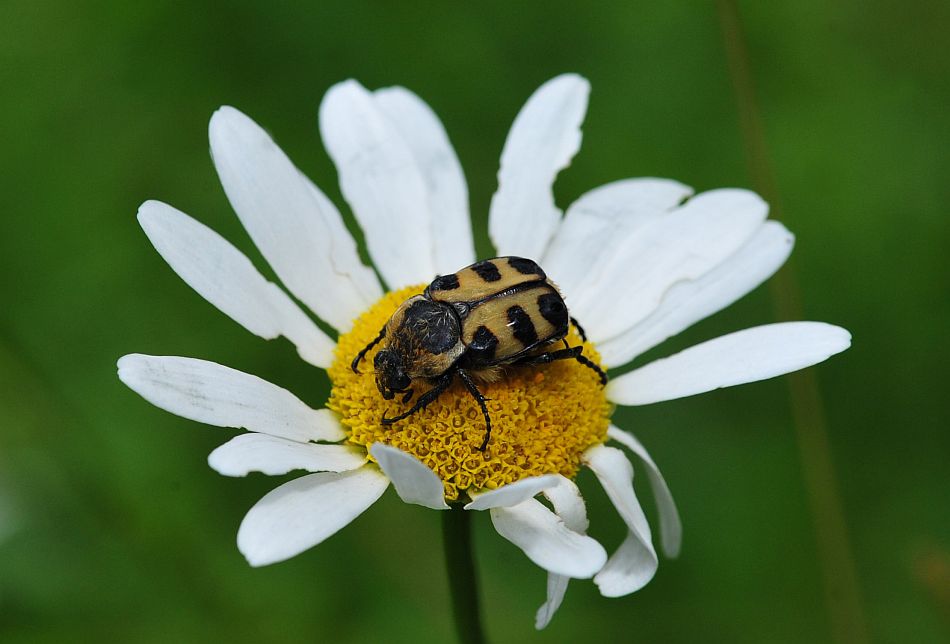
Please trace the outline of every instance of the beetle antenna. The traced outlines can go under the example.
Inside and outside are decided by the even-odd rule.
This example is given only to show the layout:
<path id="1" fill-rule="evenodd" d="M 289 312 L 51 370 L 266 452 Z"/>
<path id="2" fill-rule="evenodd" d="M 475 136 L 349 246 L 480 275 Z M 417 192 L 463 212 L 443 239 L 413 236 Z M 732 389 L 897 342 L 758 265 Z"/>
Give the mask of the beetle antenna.
<path id="1" fill-rule="evenodd" d="M 380 342 L 386 336 L 386 326 L 384 325 L 377 336 L 359 352 L 350 365 L 353 372 L 359 374 L 360 372 L 358 366 L 368 352 Z"/>
<path id="2" fill-rule="evenodd" d="M 577 319 L 571 316 L 570 321 L 578 332 L 583 342 L 587 341 L 586 333 L 577 320 Z"/>

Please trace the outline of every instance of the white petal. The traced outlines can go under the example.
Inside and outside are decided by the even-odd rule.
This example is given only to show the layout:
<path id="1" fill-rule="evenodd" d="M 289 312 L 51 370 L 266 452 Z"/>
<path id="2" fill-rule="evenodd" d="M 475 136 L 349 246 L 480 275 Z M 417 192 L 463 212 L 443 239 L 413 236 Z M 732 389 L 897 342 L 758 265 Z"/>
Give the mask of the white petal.
<path id="1" fill-rule="evenodd" d="M 389 480 L 373 466 L 365 466 L 359 469 L 342 473 L 322 473 L 306 475 L 280 486 L 263 497 L 246 515 L 239 528 L 237 540 L 238 548 L 252 566 L 262 566 L 288 559 L 320 543 L 350 523 L 381 496 L 389 484 Z"/>
<path id="2" fill-rule="evenodd" d="M 428 105 L 413 93 L 403 87 L 391 87 L 372 92 L 376 103 L 408 145 L 422 174 L 428 193 L 429 212 L 433 217 L 432 226 L 435 270 L 440 273 L 451 273 L 476 261 L 469 212 L 468 192 L 462 168 L 441 122 Z"/>
<path id="3" fill-rule="evenodd" d="M 138 221 L 157 251 L 183 280 L 210 303 L 257 336 L 270 340 L 283 335 L 295 345 L 301 357 L 311 364 L 325 369 L 332 364 L 335 343 L 308 318 L 279 287 L 265 279 L 242 253 L 214 231 L 174 208 L 158 201 L 146 201 L 138 210 Z"/>
<path id="4" fill-rule="evenodd" d="M 558 485 L 557 475 L 542 475 L 522 479 L 487 492 L 471 492 L 472 501 L 463 507 L 467 510 L 484 510 L 493 508 L 514 506 L 535 496 L 547 488 Z"/>
<path id="5" fill-rule="evenodd" d="M 574 482 L 560 475 L 556 475 L 559 483 L 553 487 L 545 489 L 542 493 L 552 504 L 557 515 L 564 521 L 566 526 L 572 530 L 585 535 L 588 525 L 585 505 L 580 491 Z M 568 586 L 569 577 L 553 573 L 548 573 L 546 602 L 539 608 L 536 614 L 536 629 L 541 630 L 548 625 L 561 604 Z"/>
<path id="6" fill-rule="evenodd" d="M 341 189 L 363 230 L 369 251 L 377 267 L 392 290 L 413 284 L 430 281 L 435 275 L 432 228 L 433 222 L 428 203 L 428 190 L 413 153 L 394 126 L 382 113 L 372 95 L 356 81 L 350 80 L 333 86 L 327 93 L 320 106 L 320 129 L 324 143 L 338 170 Z"/>
<path id="7" fill-rule="evenodd" d="M 623 333 L 597 345 L 606 365 L 621 366 L 699 321 L 725 308 L 751 291 L 775 273 L 788 257 L 794 244 L 794 236 L 778 222 L 767 220 L 739 250 L 718 266 L 697 279 L 684 281 L 673 285 L 664 296 L 660 306 L 647 317 Z"/>
<path id="8" fill-rule="evenodd" d="M 548 625 L 561 604 L 567 589 L 570 578 L 568 576 L 549 573 L 547 579 L 547 601 L 537 610 L 535 626 L 537 630 L 542 630 Z"/>
<path id="9" fill-rule="evenodd" d="M 537 500 L 529 499 L 515 506 L 491 508 L 490 515 L 493 523 L 499 534 L 523 550 L 534 563 L 549 571 L 575 578 L 589 578 L 602 568 L 607 558 L 606 553 L 600 544 L 591 538 L 570 530 L 563 521 Z"/>
<path id="10" fill-rule="evenodd" d="M 630 530 L 638 534 L 643 542 L 649 546 L 651 539 L 651 532 L 647 521 L 633 488 L 633 467 L 622 451 L 603 445 L 597 445 L 585 451 L 582 458 L 595 474 L 620 515 Z"/>
<path id="11" fill-rule="evenodd" d="M 629 533 L 617 551 L 613 553 L 601 571 L 593 578 L 603 596 L 610 597 L 620 597 L 637 591 L 644 587 L 654 577 L 657 567 L 656 555 L 645 548 L 637 535 L 633 533 Z"/>
<path id="12" fill-rule="evenodd" d="M 209 465 L 222 475 L 242 477 L 253 471 L 271 475 L 280 475 L 298 469 L 314 472 L 342 472 L 356 469 L 363 466 L 367 460 L 364 450 L 351 446 L 304 443 L 253 432 L 240 435 L 215 449 L 208 457 Z"/>
<path id="13" fill-rule="evenodd" d="M 499 186 L 491 202 L 489 221 L 489 233 L 499 255 L 518 255 L 534 259 L 541 258 L 560 221 L 561 212 L 555 205 L 552 186 L 557 173 L 569 164 L 581 143 L 581 124 L 585 115 L 590 87 L 585 79 L 574 74 L 565 74 L 546 82 L 532 95 L 516 117 L 504 146 L 498 178 Z"/>
<path id="14" fill-rule="evenodd" d="M 296 168 L 265 131 L 244 114 L 231 107 L 222 107 L 213 115 L 208 129 L 213 160 L 226 193 L 238 217 L 265 258 L 288 289 L 325 321 L 341 331 L 349 330 L 352 319 L 380 297 L 382 290 L 373 270 L 361 263 L 354 241 L 333 204 Z"/>
<path id="15" fill-rule="evenodd" d="M 581 291 L 569 302 L 573 314 L 584 325 L 589 337 L 599 343 L 622 333 L 657 309 L 666 293 L 675 284 L 683 280 L 696 279 L 714 268 L 739 249 L 757 230 L 766 217 L 768 206 L 756 194 L 744 190 L 724 189 L 700 194 L 665 216 L 654 218 L 624 239 L 596 283 Z"/>
<path id="16" fill-rule="evenodd" d="M 595 579 L 603 594 L 613 593 L 626 594 L 642 588 L 654 575 L 658 566 L 658 558 L 651 541 L 652 537 L 648 523 L 633 488 L 633 469 L 628 459 L 619 449 L 598 445 L 586 451 L 583 456 L 584 461 L 596 475 L 608 496 L 629 529 L 628 537 Z"/>
<path id="17" fill-rule="evenodd" d="M 667 557 L 674 558 L 679 554 L 682 538 L 682 526 L 678 511 L 668 486 L 657 466 L 641 443 L 631 434 L 611 425 L 608 431 L 609 438 L 616 440 L 635 453 L 644 463 L 647 467 L 647 473 L 657 506 L 659 516 L 661 532 L 661 543 L 664 553 Z"/>
<path id="18" fill-rule="evenodd" d="M 586 533 L 589 524 L 586 513 L 586 507 L 578 486 L 570 479 L 558 474 L 554 475 L 557 480 L 556 485 L 543 489 L 542 493 L 551 503 L 555 512 L 571 530 L 582 534 Z"/>
<path id="19" fill-rule="evenodd" d="M 370 453 L 376 460 L 380 467 L 393 483 L 397 493 L 404 502 L 418 505 L 437 510 L 450 509 L 444 499 L 444 485 L 437 475 L 417 458 L 395 447 L 376 442 L 370 447 Z"/>
<path id="20" fill-rule="evenodd" d="M 218 427 L 243 428 L 297 441 L 340 441 L 345 435 L 335 415 L 330 410 L 312 410 L 288 391 L 257 377 L 211 362 L 191 358 L 130 354 L 118 359 L 118 374 L 121 381 L 154 405 L 179 416 Z"/>
<path id="21" fill-rule="evenodd" d="M 601 282 L 612 258 L 621 251 L 625 242 L 642 226 L 674 209 L 693 192 L 691 188 L 672 180 L 651 178 L 637 178 L 617 181 L 599 187 L 584 194 L 568 208 L 563 221 L 544 256 L 542 264 L 546 272 L 557 284 L 566 297 L 569 307 L 576 296 Z"/>
<path id="22" fill-rule="evenodd" d="M 696 345 L 670 357 L 658 360 L 612 380 L 608 385 L 606 393 L 610 400 L 622 405 L 642 405 L 685 397 L 725 387 L 763 380 L 801 369 L 823 361 L 850 347 L 851 334 L 839 327 L 819 322 L 788 322 L 755 327 L 737 332 Z"/>

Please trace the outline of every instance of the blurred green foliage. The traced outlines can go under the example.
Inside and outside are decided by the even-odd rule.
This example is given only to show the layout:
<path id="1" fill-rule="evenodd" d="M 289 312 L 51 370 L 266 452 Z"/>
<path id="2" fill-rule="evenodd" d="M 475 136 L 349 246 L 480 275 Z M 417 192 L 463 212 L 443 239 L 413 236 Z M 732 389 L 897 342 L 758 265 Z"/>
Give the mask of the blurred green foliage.
<path id="1" fill-rule="evenodd" d="M 245 510 L 277 482 L 265 476 L 229 480 L 206 468 L 205 455 L 231 434 L 164 414 L 120 385 L 114 360 L 128 352 L 197 356 L 257 374 L 320 406 L 327 393 L 327 377 L 299 361 L 288 342 L 260 342 L 207 304 L 170 271 L 135 224 L 135 209 L 146 198 L 163 199 L 215 228 L 264 266 L 227 204 L 208 157 L 206 120 L 219 104 L 234 104 L 269 129 L 295 162 L 342 206 L 333 168 L 320 144 L 315 111 L 326 88 L 352 76 L 370 87 L 404 84 L 429 101 L 446 125 L 468 177 L 479 249 L 487 255 L 486 214 L 504 135 L 521 104 L 541 82 L 563 71 L 581 72 L 593 85 L 582 151 L 556 184 L 561 205 L 609 179 L 645 175 L 674 177 L 700 189 L 749 183 L 716 8 L 712 3 L 392 3 L 24 2 L 0 3 L 0 207 L 0 535 L 0 640 L 7 642 L 120 641 L 227 641 L 441 642 L 453 639 L 436 513 L 400 503 L 392 493 L 337 536 L 292 561 L 259 570 L 248 567 L 233 543 Z M 836 467 L 870 634 L 877 641 L 926 642 L 950 637 L 946 599 L 950 556 L 950 411 L 947 402 L 950 302 L 950 186 L 947 159 L 950 94 L 949 5 L 942 1 L 740 3 L 785 222 L 797 235 L 795 266 L 808 318 L 842 324 L 854 332 L 854 348 L 819 368 Z M 550 629 L 535 634 L 532 617 L 544 594 L 544 575 L 479 517 L 475 532 L 489 634 L 495 642 L 564 641 L 828 641 L 831 632 L 785 383 L 777 380 L 616 414 L 618 424 L 637 432 L 659 462 L 678 500 L 685 525 L 684 553 L 640 593 L 618 600 L 601 599 L 590 582 L 574 582 Z M 661 348 L 663 353 L 732 330 L 775 320 L 764 288 Z M 582 476 L 595 535 L 614 548 L 623 529 L 592 477 Z"/>

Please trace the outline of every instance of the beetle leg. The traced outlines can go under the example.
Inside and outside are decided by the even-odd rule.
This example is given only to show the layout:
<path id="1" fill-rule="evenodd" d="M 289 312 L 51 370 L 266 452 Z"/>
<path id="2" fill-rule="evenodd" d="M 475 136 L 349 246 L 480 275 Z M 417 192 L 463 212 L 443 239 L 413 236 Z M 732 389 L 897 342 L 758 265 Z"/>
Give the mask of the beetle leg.
<path id="1" fill-rule="evenodd" d="M 575 359 L 581 364 L 593 370 L 598 376 L 603 386 L 607 383 L 607 375 L 599 366 L 582 354 L 583 347 L 578 346 L 527 357 L 517 360 L 514 364 L 531 366 L 547 364 L 557 360 L 568 359 Z"/>
<path id="2" fill-rule="evenodd" d="M 409 402 L 413 396 L 414 392 L 414 390 L 413 389 L 409 389 L 403 396 L 401 401 L 405 404 Z"/>
<path id="3" fill-rule="evenodd" d="M 465 371 L 461 369 L 457 369 L 460 377 L 468 390 L 479 405 L 483 414 L 486 424 L 486 430 L 483 441 L 478 450 L 484 452 L 490 439 L 492 425 L 487 407 L 485 403 L 486 399 L 479 390 L 469 374 Z"/>
<path id="4" fill-rule="evenodd" d="M 599 377 L 602 385 L 607 385 L 608 377 L 602 368 L 579 352 L 575 357 L 576 360 L 583 365 L 593 370 Z"/>
<path id="5" fill-rule="evenodd" d="M 570 321 L 576 329 L 581 337 L 582 341 L 586 342 L 587 340 L 586 334 L 584 330 L 576 319 L 571 315 Z"/>
<path id="6" fill-rule="evenodd" d="M 380 422 L 384 425 L 390 425 L 398 421 L 402 420 L 423 409 L 439 397 L 449 386 L 452 382 L 454 374 L 451 370 L 441 376 L 433 387 L 419 398 L 413 406 L 408 411 L 393 417 L 388 418 L 384 415 Z"/>
<path id="7" fill-rule="evenodd" d="M 378 335 L 365 347 L 360 351 L 351 363 L 351 368 L 353 372 L 359 374 L 358 366 L 367 353 L 385 337 L 386 333 L 386 326 L 384 325 Z"/>
<path id="8" fill-rule="evenodd" d="M 518 359 L 514 364 L 530 366 L 534 366 L 548 364 L 556 360 L 569 359 L 574 359 L 581 354 L 583 347 L 577 346 L 544 353 L 536 355 L 531 355 Z"/>

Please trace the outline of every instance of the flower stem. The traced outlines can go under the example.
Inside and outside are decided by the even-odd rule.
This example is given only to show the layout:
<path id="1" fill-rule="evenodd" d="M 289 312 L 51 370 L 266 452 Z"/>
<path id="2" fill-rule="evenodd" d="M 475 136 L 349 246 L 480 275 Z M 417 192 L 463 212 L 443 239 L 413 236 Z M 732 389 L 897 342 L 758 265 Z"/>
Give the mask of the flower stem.
<path id="1" fill-rule="evenodd" d="M 477 582 L 475 571 L 471 535 L 471 512 L 467 511 L 459 504 L 453 504 L 450 510 L 442 512 L 442 527 L 446 566 L 452 601 L 454 619 L 459 641 L 463 644 L 484 644 L 485 640 L 481 623 Z"/>

